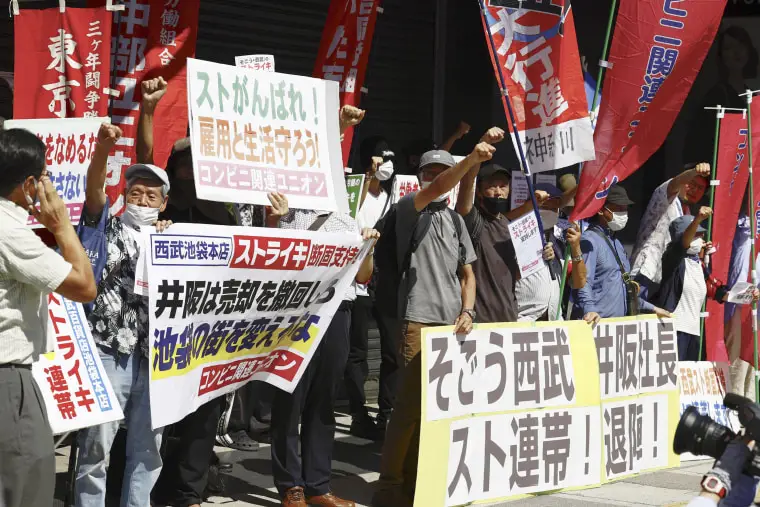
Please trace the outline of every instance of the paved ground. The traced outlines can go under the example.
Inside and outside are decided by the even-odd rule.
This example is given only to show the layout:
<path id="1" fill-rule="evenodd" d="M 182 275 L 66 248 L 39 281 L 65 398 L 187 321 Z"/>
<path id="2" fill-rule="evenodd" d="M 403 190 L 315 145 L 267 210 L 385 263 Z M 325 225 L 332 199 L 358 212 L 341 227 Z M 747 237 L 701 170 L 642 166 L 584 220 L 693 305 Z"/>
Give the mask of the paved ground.
<path id="1" fill-rule="evenodd" d="M 544 507 L 619 506 L 685 506 L 698 489 L 700 477 L 712 466 L 710 461 L 685 463 L 680 469 L 657 472 L 594 489 L 536 497 L 531 499 L 499 504 L 512 507 Z M 377 480 L 381 445 L 352 437 L 348 433 L 349 418 L 342 415 L 339 419 L 338 435 L 336 439 L 332 486 L 336 494 L 356 501 L 363 506 L 369 505 L 373 482 Z M 275 507 L 280 505 L 271 481 L 269 446 L 262 446 L 259 451 L 250 453 L 217 448 L 221 460 L 233 464 L 232 472 L 224 477 L 228 496 L 222 498 L 212 498 L 204 507 L 222 506 L 229 507 L 257 506 L 262 507 Z M 68 447 L 60 450 L 58 460 L 59 481 L 64 482 L 68 461 Z"/>

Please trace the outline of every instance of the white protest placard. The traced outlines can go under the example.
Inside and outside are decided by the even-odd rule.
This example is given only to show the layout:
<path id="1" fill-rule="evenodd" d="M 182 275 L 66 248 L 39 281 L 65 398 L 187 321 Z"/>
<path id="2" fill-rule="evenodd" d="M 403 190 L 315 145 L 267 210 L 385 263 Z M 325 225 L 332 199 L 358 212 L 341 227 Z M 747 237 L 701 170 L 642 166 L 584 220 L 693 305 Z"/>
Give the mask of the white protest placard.
<path id="1" fill-rule="evenodd" d="M 543 246 L 535 214 L 532 211 L 509 223 L 508 226 L 514 247 L 522 278 L 526 278 L 546 265 L 542 262 Z"/>
<path id="2" fill-rule="evenodd" d="M 97 134 L 101 123 L 111 121 L 107 118 L 67 118 L 65 119 L 46 119 L 6 120 L 3 127 L 5 130 L 17 128 L 25 129 L 35 134 L 46 145 L 46 168 L 51 181 L 67 207 L 72 224 L 77 225 L 82 217 L 87 172 L 97 139 Z M 31 215 L 28 223 L 33 228 L 44 227 Z"/>
<path id="3" fill-rule="evenodd" d="M 343 169 L 338 116 L 340 106 L 337 83 L 308 77 L 257 71 L 188 58 L 187 66 L 190 127 L 195 183 L 198 198 L 215 201 L 269 205 L 268 192 L 279 192 L 288 196 L 290 208 L 349 212 Z"/>
<path id="4" fill-rule="evenodd" d="M 746 305 L 744 304 L 751 304 L 753 300 L 753 294 L 755 287 L 754 285 L 748 282 L 739 281 L 731 288 L 728 294 L 728 302 L 731 303 Z"/>
<path id="5" fill-rule="evenodd" d="M 251 380 L 265 381 L 290 393 L 296 386 L 351 284 L 370 244 L 364 244 L 358 234 L 181 224 L 176 224 L 163 233 L 151 233 L 147 244 L 150 329 L 150 392 L 153 424 L 156 428 L 178 421 L 207 401 L 233 391 Z"/>
<path id="6" fill-rule="evenodd" d="M 538 185 L 542 184 L 554 186 L 556 187 L 556 175 L 552 174 L 542 174 L 540 173 L 535 175 L 535 183 Z"/>
<path id="7" fill-rule="evenodd" d="M 271 72 L 275 72 L 275 60 L 273 55 L 247 55 L 243 56 L 235 56 L 235 63 L 236 67 L 240 67 L 258 71 Z"/>
<path id="8" fill-rule="evenodd" d="M 391 204 L 396 204 L 403 196 L 420 191 L 419 190 L 419 181 L 417 176 L 407 175 L 395 175 L 391 191 Z M 459 183 L 451 191 L 447 199 L 448 207 L 452 209 L 455 209 L 459 193 Z"/>
<path id="9" fill-rule="evenodd" d="M 42 394 L 51 428 L 54 434 L 61 434 L 92 426 L 123 419 L 123 412 L 106 375 L 81 304 L 70 301 L 57 294 L 48 294 L 48 340 L 55 343 L 54 353 L 41 356 L 33 366 L 32 372 Z"/>
<path id="10" fill-rule="evenodd" d="M 510 189 L 511 208 L 514 209 L 520 206 L 530 199 L 529 187 L 524 175 L 521 171 L 512 171 L 512 175 Z"/>

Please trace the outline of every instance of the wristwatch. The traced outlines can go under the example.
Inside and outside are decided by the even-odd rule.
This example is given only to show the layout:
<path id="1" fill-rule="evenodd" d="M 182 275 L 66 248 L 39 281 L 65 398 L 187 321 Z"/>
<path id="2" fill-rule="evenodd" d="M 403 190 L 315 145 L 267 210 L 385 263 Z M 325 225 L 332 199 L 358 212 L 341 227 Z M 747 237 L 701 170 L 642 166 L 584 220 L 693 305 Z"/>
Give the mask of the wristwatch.
<path id="1" fill-rule="evenodd" d="M 572 262 L 582 262 L 583 260 L 582 254 L 581 256 L 572 256 Z"/>
<path id="2" fill-rule="evenodd" d="M 727 489 L 723 481 L 713 475 L 709 474 L 704 476 L 701 483 L 701 487 L 707 492 L 712 493 L 718 495 L 721 499 L 725 497 L 727 493 Z"/>
<path id="3" fill-rule="evenodd" d="M 469 315 L 473 321 L 475 320 L 476 316 L 476 312 L 472 309 L 463 309 L 461 313 L 465 313 Z"/>

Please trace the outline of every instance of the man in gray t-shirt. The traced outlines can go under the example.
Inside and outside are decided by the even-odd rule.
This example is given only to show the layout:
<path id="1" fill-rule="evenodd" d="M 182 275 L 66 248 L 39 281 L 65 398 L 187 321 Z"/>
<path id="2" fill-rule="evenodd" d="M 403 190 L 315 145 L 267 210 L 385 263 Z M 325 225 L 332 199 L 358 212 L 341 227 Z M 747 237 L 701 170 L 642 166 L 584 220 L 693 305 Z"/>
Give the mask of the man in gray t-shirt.
<path id="1" fill-rule="evenodd" d="M 422 329 L 429 326 L 453 325 L 456 334 L 466 334 L 471 331 L 474 317 L 475 279 L 471 265 L 476 259 L 472 244 L 461 217 L 447 209 L 448 194 L 472 167 L 490 159 L 495 149 L 487 143 L 479 143 L 471 154 L 457 164 L 448 152 L 438 150 L 427 152 L 421 157 L 419 171 L 420 191 L 403 198 L 397 204 L 395 225 L 398 266 L 404 266 L 407 253 L 417 229 L 425 232 L 412 255 L 408 270 L 402 279 L 399 289 L 399 310 L 403 323 L 400 348 L 405 367 L 396 405 L 388 427 L 381 463 L 381 484 L 371 504 L 376 507 L 400 507 L 412 505 L 416 480 L 421 398 L 421 361 L 420 357 Z"/>

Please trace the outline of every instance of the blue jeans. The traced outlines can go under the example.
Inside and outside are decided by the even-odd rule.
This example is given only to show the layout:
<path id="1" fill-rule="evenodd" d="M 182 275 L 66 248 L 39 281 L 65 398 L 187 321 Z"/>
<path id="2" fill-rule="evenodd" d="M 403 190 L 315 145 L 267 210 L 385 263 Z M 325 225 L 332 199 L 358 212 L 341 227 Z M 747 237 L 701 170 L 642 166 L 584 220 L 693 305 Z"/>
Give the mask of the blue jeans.
<path id="1" fill-rule="evenodd" d="M 753 505 L 758 483 L 758 480 L 753 477 L 742 474 L 737 482 L 733 484 L 730 492 L 719 504 L 720 507 L 745 507 Z"/>
<path id="2" fill-rule="evenodd" d="M 126 461 L 120 503 L 121 507 L 145 507 L 150 505 L 150 494 L 159 476 L 162 465 L 160 451 L 163 428 L 152 431 L 149 389 L 149 362 L 138 349 L 129 356 L 98 347 L 104 370 L 112 385 L 117 399 L 124 412 L 127 430 Z M 75 487 L 75 506 L 80 507 L 104 507 L 106 499 L 106 480 L 109 454 L 120 423 L 113 422 L 80 430 L 79 435 L 79 449 L 77 475 Z"/>

